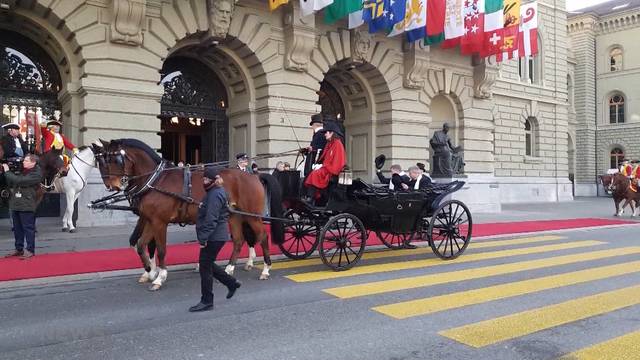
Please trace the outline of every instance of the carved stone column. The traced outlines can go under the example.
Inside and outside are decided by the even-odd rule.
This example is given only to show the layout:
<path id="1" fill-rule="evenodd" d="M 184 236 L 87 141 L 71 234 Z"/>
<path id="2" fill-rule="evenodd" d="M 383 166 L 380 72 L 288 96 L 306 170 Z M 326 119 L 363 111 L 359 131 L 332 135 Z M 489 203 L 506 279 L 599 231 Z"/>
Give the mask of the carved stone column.
<path id="1" fill-rule="evenodd" d="M 110 28 L 110 40 L 115 43 L 134 46 L 138 46 L 142 44 L 143 38 L 142 30 L 143 30 L 146 11 L 146 0 L 113 0 L 112 7 L 113 16 Z"/>
<path id="2" fill-rule="evenodd" d="M 405 43 L 404 60 L 404 74 L 403 81 L 404 87 L 412 89 L 421 89 L 424 85 L 425 81 L 427 78 L 430 65 L 430 48 L 421 42 L 419 44 L 411 43 Z"/>
<path id="3" fill-rule="evenodd" d="M 497 78 L 499 71 L 499 64 L 497 64 L 494 56 L 484 59 L 477 56 L 473 56 L 474 80 L 474 97 L 481 99 L 488 99 L 492 97 L 492 88 Z"/>
<path id="4" fill-rule="evenodd" d="M 284 29 L 285 47 L 284 66 L 286 70 L 305 72 L 308 68 L 310 58 L 315 45 L 315 16 L 301 17 L 300 8 L 295 4 L 285 5 L 284 18 Z"/>

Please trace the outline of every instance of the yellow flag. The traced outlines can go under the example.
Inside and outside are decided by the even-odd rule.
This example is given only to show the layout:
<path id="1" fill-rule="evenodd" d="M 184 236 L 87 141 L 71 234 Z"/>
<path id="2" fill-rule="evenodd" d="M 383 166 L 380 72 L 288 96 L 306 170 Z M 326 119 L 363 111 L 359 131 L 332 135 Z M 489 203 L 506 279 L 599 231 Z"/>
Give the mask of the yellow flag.
<path id="1" fill-rule="evenodd" d="M 273 11 L 275 10 L 282 5 L 286 4 L 290 1 L 288 0 L 268 0 L 269 2 L 269 6 L 271 11 Z"/>
<path id="2" fill-rule="evenodd" d="M 518 26 L 520 21 L 520 10 L 521 0 L 504 0 L 503 5 L 504 3 L 504 11 L 503 9 L 504 15 L 503 17 L 504 21 L 504 28 L 512 26 Z"/>

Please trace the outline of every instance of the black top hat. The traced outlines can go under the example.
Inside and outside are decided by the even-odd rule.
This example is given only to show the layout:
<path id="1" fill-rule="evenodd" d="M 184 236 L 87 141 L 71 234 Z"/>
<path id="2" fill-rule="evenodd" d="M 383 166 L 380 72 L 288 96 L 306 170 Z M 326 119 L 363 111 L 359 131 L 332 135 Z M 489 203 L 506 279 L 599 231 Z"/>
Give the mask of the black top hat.
<path id="1" fill-rule="evenodd" d="M 9 124 L 2 125 L 2 129 L 3 128 L 6 130 L 14 129 L 16 130 L 20 130 L 20 126 L 18 124 L 12 123 L 7 123 Z"/>
<path id="2" fill-rule="evenodd" d="M 246 153 L 240 153 L 236 154 L 236 159 L 239 160 L 244 159 L 248 159 L 248 157 Z"/>
<path id="3" fill-rule="evenodd" d="M 424 172 L 426 172 L 426 168 L 425 164 L 419 162 L 415 165 Z"/>
<path id="4" fill-rule="evenodd" d="M 48 121 L 46 125 L 47 125 L 47 127 L 49 126 L 56 125 L 61 127 L 62 126 L 64 125 L 60 122 L 56 120 L 50 120 L 52 121 Z"/>
<path id="5" fill-rule="evenodd" d="M 311 123 L 310 121 L 309 126 L 311 126 L 315 123 L 323 124 L 323 118 L 321 114 L 313 114 L 311 118 Z"/>
<path id="6" fill-rule="evenodd" d="M 343 137 L 344 136 L 340 128 L 336 122 L 332 121 L 333 122 L 326 122 L 323 127 L 324 131 L 326 132 L 330 131 L 335 133 L 341 137 Z"/>
<path id="7" fill-rule="evenodd" d="M 386 160 L 386 156 L 383 154 L 379 154 L 375 159 L 375 165 L 378 170 L 382 169 Z"/>

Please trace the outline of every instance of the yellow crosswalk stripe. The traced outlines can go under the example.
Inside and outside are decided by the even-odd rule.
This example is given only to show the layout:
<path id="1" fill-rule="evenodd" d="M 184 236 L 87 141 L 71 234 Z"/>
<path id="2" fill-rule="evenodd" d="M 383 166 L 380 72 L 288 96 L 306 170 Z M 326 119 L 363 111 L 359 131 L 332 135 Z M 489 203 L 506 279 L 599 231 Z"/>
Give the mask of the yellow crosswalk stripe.
<path id="1" fill-rule="evenodd" d="M 340 298 L 345 299 L 372 295 L 449 283 L 489 277 L 545 268 L 582 262 L 604 258 L 625 255 L 622 249 L 610 249 L 606 250 L 575 254 L 497 265 L 432 274 L 388 280 L 331 288 L 322 291 Z M 635 253 L 640 253 L 640 247 L 632 247 Z"/>
<path id="2" fill-rule="evenodd" d="M 402 319 L 429 314 L 433 313 L 491 301 L 519 296 L 551 289 L 604 279 L 633 273 L 640 272 L 640 261 L 631 262 L 599 267 L 578 271 L 504 284 L 438 296 L 374 307 L 373 310 L 397 319 Z M 620 252 L 619 256 L 628 255 Z M 637 252 L 640 253 L 640 247 Z"/>
<path id="3" fill-rule="evenodd" d="M 441 335 L 467 345 L 478 348 L 527 335 L 544 330 L 599 315 L 635 305 L 640 304 L 640 285 L 602 293 L 535 309 L 439 332 Z"/>
<path id="4" fill-rule="evenodd" d="M 501 240 L 479 241 L 473 241 L 468 248 L 474 249 L 500 247 L 501 246 L 522 245 L 566 239 L 565 237 L 552 235 L 545 236 L 540 236 Z M 367 252 L 363 255 L 363 260 L 370 260 L 406 256 L 426 254 L 432 254 L 430 246 L 416 249 L 394 250 L 392 251 L 387 249 L 379 251 Z M 322 261 L 317 257 L 312 259 L 308 259 L 292 261 L 273 262 L 271 270 L 296 268 L 317 265 L 321 265 Z"/>
<path id="5" fill-rule="evenodd" d="M 307 282 L 348 277 L 360 275 L 420 268 L 465 263 L 484 260 L 515 256 L 550 252 L 554 251 L 587 247 L 605 244 L 604 242 L 596 241 L 577 241 L 574 242 L 506 250 L 499 251 L 465 254 L 452 261 L 444 261 L 438 258 L 431 258 L 420 260 L 397 262 L 358 266 L 347 271 L 337 272 L 328 270 L 318 271 L 289 275 L 285 277 L 297 282 Z"/>
<path id="6" fill-rule="evenodd" d="M 617 338 L 588 347 L 570 354 L 561 358 L 561 360 L 623 360 L 640 359 L 640 331 L 636 331 Z"/>

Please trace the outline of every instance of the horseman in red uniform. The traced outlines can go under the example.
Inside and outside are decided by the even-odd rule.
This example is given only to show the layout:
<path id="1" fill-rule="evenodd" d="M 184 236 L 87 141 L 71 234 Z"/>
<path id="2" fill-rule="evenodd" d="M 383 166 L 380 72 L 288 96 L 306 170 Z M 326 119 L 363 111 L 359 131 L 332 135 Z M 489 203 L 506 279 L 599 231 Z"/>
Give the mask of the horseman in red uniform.
<path id="1" fill-rule="evenodd" d="M 304 183 L 307 188 L 307 202 L 312 202 L 312 199 L 318 198 L 320 191 L 328 187 L 330 181 L 333 176 L 338 176 L 346 164 L 346 159 L 345 150 L 340 138 L 344 136 L 341 132 L 337 124 L 330 122 L 324 125 L 324 135 L 327 142 L 318 161 L 320 163 L 307 177 Z"/>
<path id="2" fill-rule="evenodd" d="M 64 147 L 76 154 L 78 150 L 72 142 L 67 139 L 64 135 L 60 134 L 60 130 L 62 125 L 59 121 L 53 120 L 41 125 L 41 133 L 45 143 L 43 154 L 53 150 L 60 152 L 60 159 L 57 163 L 56 166 L 60 171 L 63 176 L 67 173 L 65 170 L 69 160 L 68 156 L 64 154 Z"/>

